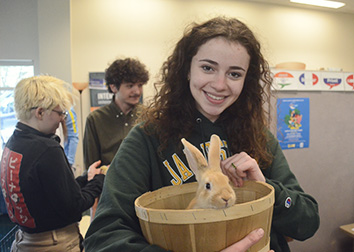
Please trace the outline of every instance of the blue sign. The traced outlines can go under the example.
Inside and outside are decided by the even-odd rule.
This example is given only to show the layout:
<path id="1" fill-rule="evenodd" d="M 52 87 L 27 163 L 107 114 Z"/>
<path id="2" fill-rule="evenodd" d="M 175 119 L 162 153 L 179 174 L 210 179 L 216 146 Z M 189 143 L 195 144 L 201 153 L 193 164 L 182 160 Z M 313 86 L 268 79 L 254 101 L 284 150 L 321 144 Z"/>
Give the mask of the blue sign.
<path id="1" fill-rule="evenodd" d="M 309 98 L 278 98 L 277 101 L 277 137 L 282 149 L 309 148 Z"/>

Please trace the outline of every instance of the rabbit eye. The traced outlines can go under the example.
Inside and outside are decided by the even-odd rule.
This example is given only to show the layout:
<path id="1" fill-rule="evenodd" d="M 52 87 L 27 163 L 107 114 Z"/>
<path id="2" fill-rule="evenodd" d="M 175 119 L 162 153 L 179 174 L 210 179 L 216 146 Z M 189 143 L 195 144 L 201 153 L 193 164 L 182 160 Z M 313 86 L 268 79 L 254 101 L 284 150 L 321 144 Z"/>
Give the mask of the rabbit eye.
<path id="1" fill-rule="evenodd" d="M 211 187 L 210 183 L 206 183 L 205 188 L 209 190 L 211 189 Z"/>

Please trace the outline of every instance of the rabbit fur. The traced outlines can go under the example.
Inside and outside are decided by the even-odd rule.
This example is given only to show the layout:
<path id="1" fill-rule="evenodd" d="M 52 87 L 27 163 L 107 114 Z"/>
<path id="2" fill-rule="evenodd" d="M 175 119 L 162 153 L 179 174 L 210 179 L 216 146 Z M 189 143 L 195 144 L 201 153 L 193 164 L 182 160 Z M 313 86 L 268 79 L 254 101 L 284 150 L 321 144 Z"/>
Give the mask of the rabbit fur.
<path id="1" fill-rule="evenodd" d="M 211 136 L 208 156 L 209 164 L 208 162 L 200 151 L 185 139 L 183 137 L 181 140 L 184 147 L 183 151 L 187 159 L 190 168 L 195 174 L 198 186 L 195 198 L 188 205 L 187 209 L 210 208 L 219 209 L 228 207 L 234 205 L 236 200 L 236 195 L 230 184 L 229 178 L 223 174 L 220 165 L 221 143 L 220 137 L 215 134 Z"/>

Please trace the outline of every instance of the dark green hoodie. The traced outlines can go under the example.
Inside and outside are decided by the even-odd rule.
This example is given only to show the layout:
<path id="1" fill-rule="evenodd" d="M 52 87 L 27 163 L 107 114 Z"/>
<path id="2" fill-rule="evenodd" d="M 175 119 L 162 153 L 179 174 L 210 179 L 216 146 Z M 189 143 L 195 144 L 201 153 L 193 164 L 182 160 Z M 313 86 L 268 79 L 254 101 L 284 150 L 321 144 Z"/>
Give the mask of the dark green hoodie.
<path id="1" fill-rule="evenodd" d="M 159 141 L 156 135 L 147 135 L 141 127 L 135 126 L 121 145 L 119 150 L 113 160 L 106 176 L 103 190 L 94 219 L 90 226 L 85 238 L 85 252 L 114 251 L 166 251 L 155 245 L 149 245 L 142 235 L 138 219 L 135 213 L 134 202 L 137 197 L 148 191 L 152 191 L 165 186 L 194 182 L 195 178 L 192 172 L 189 168 L 180 143 L 169 145 L 162 153 L 158 154 Z M 318 203 L 309 195 L 304 192 L 290 169 L 277 140 L 269 132 L 270 138 L 268 145 L 274 157 L 273 163 L 263 171 L 266 181 L 275 188 L 275 201 L 271 235 L 271 248 L 278 252 L 290 251 L 284 236 L 299 240 L 304 240 L 314 235 L 319 226 Z M 222 151 L 228 157 L 227 138 L 223 130 L 223 126 L 217 123 L 213 123 L 201 115 L 196 118 L 196 126 L 191 137 L 187 137 L 188 141 L 203 150 L 212 134 L 217 134 L 223 142 Z"/>

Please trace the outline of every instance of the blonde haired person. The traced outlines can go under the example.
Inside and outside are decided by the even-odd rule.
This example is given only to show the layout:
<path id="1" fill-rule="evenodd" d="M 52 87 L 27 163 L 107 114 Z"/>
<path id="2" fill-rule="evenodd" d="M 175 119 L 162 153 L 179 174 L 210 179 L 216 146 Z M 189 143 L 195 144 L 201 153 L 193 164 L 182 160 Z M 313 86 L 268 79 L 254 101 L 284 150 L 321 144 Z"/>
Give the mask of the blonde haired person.
<path id="1" fill-rule="evenodd" d="M 81 220 L 82 212 L 90 208 L 93 204 L 96 197 L 101 193 L 104 177 L 97 168 L 100 164 L 100 160 L 91 165 L 87 175 L 75 179 L 69 163 L 62 148 L 59 143 L 60 139 L 54 134 L 60 123 L 64 121 L 73 102 L 70 86 L 63 81 L 51 76 L 37 76 L 21 80 L 15 88 L 14 97 L 16 115 L 19 121 L 13 134 L 7 143 L 3 152 L 1 163 L 1 186 L 10 219 L 19 226 L 11 251 L 81 251 L 81 238 L 77 223 Z"/>

